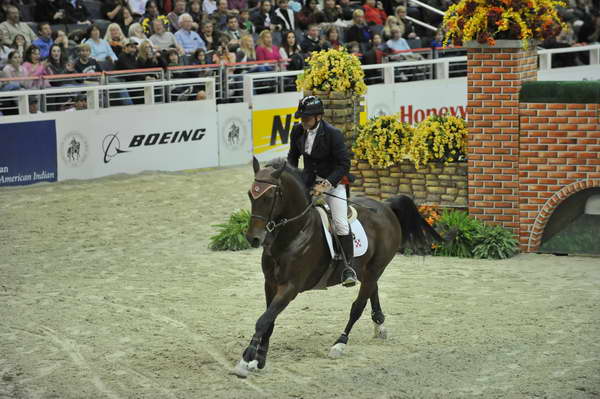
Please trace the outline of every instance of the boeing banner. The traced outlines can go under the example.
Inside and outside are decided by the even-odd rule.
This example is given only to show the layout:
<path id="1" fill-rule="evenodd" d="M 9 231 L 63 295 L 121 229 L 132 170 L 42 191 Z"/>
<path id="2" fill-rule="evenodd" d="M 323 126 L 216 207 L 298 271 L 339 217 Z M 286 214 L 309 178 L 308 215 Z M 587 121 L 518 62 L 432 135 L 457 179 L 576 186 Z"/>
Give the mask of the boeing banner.
<path id="1" fill-rule="evenodd" d="M 44 181 L 51 182 L 57 181 L 57 157 L 56 128 L 54 119 L 53 120 L 39 121 L 1 124 L 0 133 L 0 186 L 14 186 L 31 184 Z"/>

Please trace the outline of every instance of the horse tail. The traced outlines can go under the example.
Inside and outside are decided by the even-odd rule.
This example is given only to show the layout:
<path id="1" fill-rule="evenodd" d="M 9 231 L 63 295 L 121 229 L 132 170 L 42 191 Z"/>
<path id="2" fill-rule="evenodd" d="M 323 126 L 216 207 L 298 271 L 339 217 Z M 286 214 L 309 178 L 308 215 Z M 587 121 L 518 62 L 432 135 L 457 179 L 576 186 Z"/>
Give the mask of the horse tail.
<path id="1" fill-rule="evenodd" d="M 408 246 L 420 253 L 424 248 L 430 248 L 433 241 L 442 242 L 443 238 L 427 222 L 420 214 L 415 203 L 410 197 L 403 195 L 399 195 L 386 200 L 387 204 L 395 214 L 400 224 L 402 233 L 402 247 Z"/>

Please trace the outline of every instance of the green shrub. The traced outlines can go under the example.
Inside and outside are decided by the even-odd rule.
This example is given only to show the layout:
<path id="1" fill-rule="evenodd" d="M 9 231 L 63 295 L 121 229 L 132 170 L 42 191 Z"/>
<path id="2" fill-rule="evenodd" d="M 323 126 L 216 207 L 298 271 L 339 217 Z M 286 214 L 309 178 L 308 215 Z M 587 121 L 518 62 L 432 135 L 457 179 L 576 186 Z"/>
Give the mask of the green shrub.
<path id="1" fill-rule="evenodd" d="M 219 228 L 220 230 L 217 235 L 210 237 L 211 242 L 209 248 L 213 250 L 229 250 L 233 251 L 242 250 L 250 248 L 250 245 L 245 236 L 245 233 L 249 227 L 250 217 L 250 212 L 247 210 L 237 210 L 230 217 L 228 223 L 220 224 L 213 226 Z"/>
<path id="2" fill-rule="evenodd" d="M 511 231 L 501 226 L 490 226 L 483 223 L 473 237 L 476 244 L 473 249 L 473 254 L 476 258 L 489 259 L 505 259 L 514 256 L 518 251 L 518 244 Z"/>
<path id="3" fill-rule="evenodd" d="M 475 245 L 475 236 L 481 225 L 480 221 L 471 217 L 464 211 L 444 210 L 440 218 L 435 225 L 436 230 L 449 241 L 437 244 L 434 249 L 434 255 L 441 256 L 453 256 L 466 258 L 470 258 L 474 257 L 473 253 L 473 249 Z"/>

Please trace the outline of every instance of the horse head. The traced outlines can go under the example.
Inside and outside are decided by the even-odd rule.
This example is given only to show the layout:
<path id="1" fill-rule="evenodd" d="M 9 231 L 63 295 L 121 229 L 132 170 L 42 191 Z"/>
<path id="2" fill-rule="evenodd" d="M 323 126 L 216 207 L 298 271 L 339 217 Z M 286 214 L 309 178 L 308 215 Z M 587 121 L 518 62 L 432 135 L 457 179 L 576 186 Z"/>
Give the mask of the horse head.
<path id="1" fill-rule="evenodd" d="M 282 188 L 281 176 L 286 166 L 285 161 L 279 168 L 269 167 L 261 169 L 258 161 L 254 156 L 253 160 L 254 178 L 251 188 L 248 193 L 251 203 L 251 218 L 249 227 L 246 233 L 246 237 L 253 247 L 258 247 L 264 242 L 267 232 L 272 231 L 284 208 Z"/>

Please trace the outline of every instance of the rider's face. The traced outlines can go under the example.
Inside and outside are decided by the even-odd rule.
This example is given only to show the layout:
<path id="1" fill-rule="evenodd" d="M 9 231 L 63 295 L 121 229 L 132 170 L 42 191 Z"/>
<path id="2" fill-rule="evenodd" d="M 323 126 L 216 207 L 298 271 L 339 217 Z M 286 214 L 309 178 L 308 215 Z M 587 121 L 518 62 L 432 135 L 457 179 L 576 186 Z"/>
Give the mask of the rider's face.
<path id="1" fill-rule="evenodd" d="M 315 128 L 319 120 L 320 116 L 302 116 L 301 119 L 302 126 L 307 130 L 310 130 Z"/>

